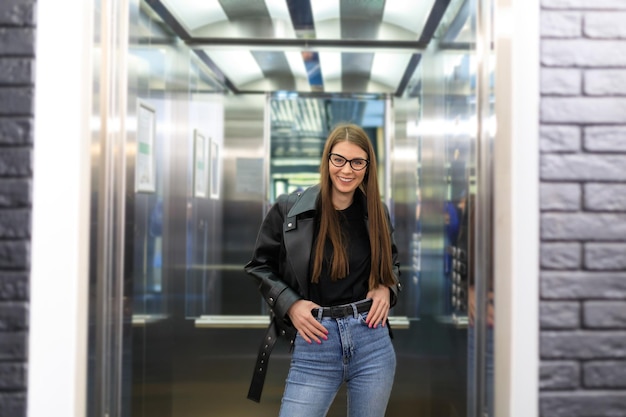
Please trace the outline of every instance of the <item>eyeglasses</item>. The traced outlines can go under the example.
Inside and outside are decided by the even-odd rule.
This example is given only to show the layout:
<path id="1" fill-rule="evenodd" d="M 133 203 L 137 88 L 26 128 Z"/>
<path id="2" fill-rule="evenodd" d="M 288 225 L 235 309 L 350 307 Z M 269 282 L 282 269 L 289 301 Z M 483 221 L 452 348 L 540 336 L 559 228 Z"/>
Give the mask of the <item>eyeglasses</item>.
<path id="1" fill-rule="evenodd" d="M 330 153 L 329 159 L 332 164 L 337 167 L 343 167 L 348 162 L 353 170 L 360 171 L 366 168 L 370 161 L 362 158 L 357 158 L 349 160 L 342 156 L 338 154 L 334 153 Z"/>

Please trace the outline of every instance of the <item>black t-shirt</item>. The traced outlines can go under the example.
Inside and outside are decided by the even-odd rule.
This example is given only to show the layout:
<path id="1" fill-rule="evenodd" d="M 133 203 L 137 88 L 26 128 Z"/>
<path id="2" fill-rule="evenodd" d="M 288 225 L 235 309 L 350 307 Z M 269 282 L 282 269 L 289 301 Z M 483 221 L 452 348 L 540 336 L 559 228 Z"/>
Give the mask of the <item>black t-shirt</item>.
<path id="1" fill-rule="evenodd" d="M 332 255 L 332 244 L 326 240 L 324 262 L 318 283 L 311 283 L 310 290 L 310 296 L 311 300 L 323 306 L 338 305 L 358 301 L 364 299 L 368 291 L 368 283 L 371 266 L 370 245 L 367 229 L 364 219 L 364 213 L 363 200 L 355 198 L 353 204 L 345 210 L 338 211 L 340 222 L 349 263 L 348 276 L 333 281 L 329 275 L 329 261 Z"/>

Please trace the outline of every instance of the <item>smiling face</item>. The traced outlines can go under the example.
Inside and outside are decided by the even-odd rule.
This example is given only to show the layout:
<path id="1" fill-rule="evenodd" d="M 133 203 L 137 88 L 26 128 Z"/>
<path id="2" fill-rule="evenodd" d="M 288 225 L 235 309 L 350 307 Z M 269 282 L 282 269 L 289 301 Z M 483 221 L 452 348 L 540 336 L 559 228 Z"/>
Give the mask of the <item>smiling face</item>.
<path id="1" fill-rule="evenodd" d="M 351 204 L 355 190 L 360 186 L 364 179 L 367 172 L 368 168 L 363 169 L 359 171 L 355 170 L 351 167 L 350 163 L 346 162 L 342 167 L 337 167 L 331 163 L 328 164 L 329 174 L 332 186 L 332 196 L 333 202 L 337 208 L 344 209 Z M 347 160 L 359 159 L 369 159 L 367 154 L 362 148 L 355 144 L 347 141 L 342 141 L 335 144 L 332 148 L 330 152 L 341 156 Z"/>

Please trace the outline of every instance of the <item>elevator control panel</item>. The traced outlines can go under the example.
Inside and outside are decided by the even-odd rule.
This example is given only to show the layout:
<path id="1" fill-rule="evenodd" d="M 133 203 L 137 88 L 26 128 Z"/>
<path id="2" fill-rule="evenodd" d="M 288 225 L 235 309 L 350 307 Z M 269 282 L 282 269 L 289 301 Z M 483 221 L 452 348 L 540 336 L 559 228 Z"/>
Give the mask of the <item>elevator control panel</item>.
<path id="1" fill-rule="evenodd" d="M 463 249 L 453 245 L 451 248 L 452 262 L 451 281 L 451 304 L 454 312 L 458 314 L 467 314 L 468 281 L 468 263 L 467 252 Z"/>

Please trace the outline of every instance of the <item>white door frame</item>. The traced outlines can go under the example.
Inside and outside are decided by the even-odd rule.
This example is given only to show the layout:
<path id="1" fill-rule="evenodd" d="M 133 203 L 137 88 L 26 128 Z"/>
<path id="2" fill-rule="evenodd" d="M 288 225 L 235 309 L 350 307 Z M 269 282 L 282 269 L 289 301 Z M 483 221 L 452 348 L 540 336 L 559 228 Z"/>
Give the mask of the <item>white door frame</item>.
<path id="1" fill-rule="evenodd" d="M 68 0 L 62 3 L 50 1 L 36 2 L 37 21 L 34 123 L 32 239 L 30 286 L 30 311 L 27 400 L 28 417 L 60 416 L 84 417 L 86 410 L 88 291 L 91 113 L 93 26 L 94 16 L 92 0 Z"/>
<path id="2" fill-rule="evenodd" d="M 539 145 L 539 46 L 540 32 L 539 25 L 540 7 L 539 0 L 495 0 L 495 98 L 497 130 L 494 146 L 494 275 L 495 297 L 495 416 L 500 417 L 538 417 L 539 365 Z"/>

